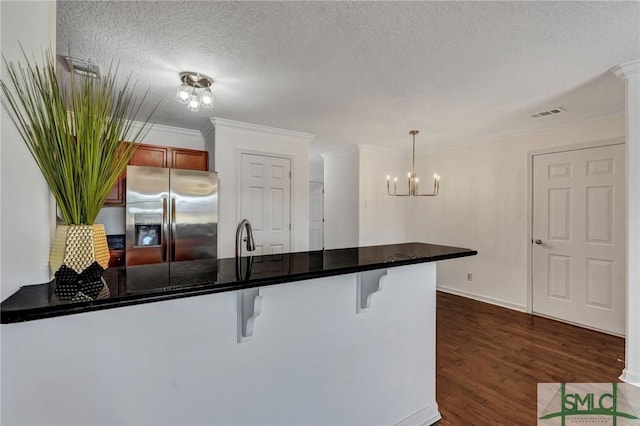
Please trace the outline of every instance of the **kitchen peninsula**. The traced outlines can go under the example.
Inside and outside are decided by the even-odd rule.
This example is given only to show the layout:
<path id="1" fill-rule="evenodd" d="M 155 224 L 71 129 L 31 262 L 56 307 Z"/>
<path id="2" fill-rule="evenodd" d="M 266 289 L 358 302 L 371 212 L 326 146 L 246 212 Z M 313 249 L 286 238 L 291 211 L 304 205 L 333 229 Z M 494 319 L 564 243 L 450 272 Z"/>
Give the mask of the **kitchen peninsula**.
<path id="1" fill-rule="evenodd" d="M 418 425 L 435 423 L 440 417 L 435 399 L 435 261 L 475 255 L 474 250 L 421 243 L 411 243 L 274 255 L 175 263 L 169 286 L 157 287 L 153 265 L 108 269 L 110 299 L 59 305 L 49 303 L 52 283 L 25 286 L 1 303 L 3 344 L 2 370 L 8 383 L 20 384 L 3 395 L 3 424 L 223 424 L 228 425 L 293 424 L 386 424 Z"/>

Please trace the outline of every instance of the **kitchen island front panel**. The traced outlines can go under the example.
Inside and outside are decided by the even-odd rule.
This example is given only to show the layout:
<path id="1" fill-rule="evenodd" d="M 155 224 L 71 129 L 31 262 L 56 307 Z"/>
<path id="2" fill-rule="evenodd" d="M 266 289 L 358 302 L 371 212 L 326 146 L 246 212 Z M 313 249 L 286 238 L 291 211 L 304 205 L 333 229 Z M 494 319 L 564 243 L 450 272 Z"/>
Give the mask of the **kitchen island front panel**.
<path id="1" fill-rule="evenodd" d="M 350 273 L 245 290 L 217 293 L 40 320 L 2 325 L 1 424 L 40 425 L 331 425 L 430 425 L 441 419 L 435 397 L 435 286 L 436 262 L 393 267 L 371 273 Z M 259 309 L 251 312 L 254 321 L 250 338 L 238 342 L 236 318 L 240 309 L 238 295 L 257 292 Z M 363 275 L 379 277 L 379 285 L 364 310 L 356 311 L 356 293 Z"/>

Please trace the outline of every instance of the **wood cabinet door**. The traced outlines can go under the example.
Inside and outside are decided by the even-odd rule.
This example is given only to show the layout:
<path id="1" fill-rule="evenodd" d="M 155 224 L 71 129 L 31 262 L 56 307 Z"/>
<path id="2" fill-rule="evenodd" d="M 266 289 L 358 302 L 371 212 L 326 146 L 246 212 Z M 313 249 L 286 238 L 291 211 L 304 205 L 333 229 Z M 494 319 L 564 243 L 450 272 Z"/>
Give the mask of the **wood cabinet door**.
<path id="1" fill-rule="evenodd" d="M 208 153 L 205 151 L 194 150 L 178 148 L 171 148 L 171 168 L 180 169 L 198 170 L 207 171 L 208 169 Z"/>
<path id="2" fill-rule="evenodd" d="M 112 188 L 104 202 L 105 205 L 120 205 L 124 204 L 124 193 L 125 183 L 124 184 L 125 177 L 124 179 L 125 174 L 123 174 Z"/>
<path id="3" fill-rule="evenodd" d="M 130 165 L 156 167 L 169 167 L 168 162 L 168 147 L 163 147 L 141 144 L 136 151 L 133 157 L 129 163 Z"/>
<path id="4" fill-rule="evenodd" d="M 110 252 L 110 258 L 108 266 L 110 267 L 114 267 L 125 266 L 125 263 L 124 250 L 113 250 L 111 251 Z"/>

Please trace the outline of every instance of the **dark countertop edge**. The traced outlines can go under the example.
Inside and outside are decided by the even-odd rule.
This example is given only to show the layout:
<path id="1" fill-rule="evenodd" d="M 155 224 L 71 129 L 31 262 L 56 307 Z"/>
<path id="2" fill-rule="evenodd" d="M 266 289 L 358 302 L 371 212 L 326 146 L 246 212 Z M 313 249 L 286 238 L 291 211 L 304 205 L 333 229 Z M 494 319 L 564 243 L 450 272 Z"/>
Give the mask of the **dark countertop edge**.
<path id="1" fill-rule="evenodd" d="M 462 249 L 466 251 L 413 259 L 406 259 L 390 262 L 340 268 L 317 272 L 293 274 L 284 276 L 236 282 L 221 285 L 215 284 L 206 284 L 190 287 L 174 288 L 160 292 L 141 293 L 118 299 L 108 299 L 57 305 L 16 311 L 0 311 L 0 324 L 9 324 L 96 311 L 183 298 L 281 284 L 360 272 L 379 269 L 431 262 L 477 255 L 477 251 L 468 249 Z"/>

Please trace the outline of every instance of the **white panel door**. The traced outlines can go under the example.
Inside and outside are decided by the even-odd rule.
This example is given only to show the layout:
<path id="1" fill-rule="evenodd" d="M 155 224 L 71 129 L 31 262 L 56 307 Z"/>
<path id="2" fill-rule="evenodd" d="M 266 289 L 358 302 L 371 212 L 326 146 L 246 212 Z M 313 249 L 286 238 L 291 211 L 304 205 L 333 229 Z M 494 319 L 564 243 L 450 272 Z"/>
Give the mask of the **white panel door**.
<path id="1" fill-rule="evenodd" d="M 324 217 L 323 212 L 324 190 L 324 186 L 322 182 L 310 182 L 310 231 L 310 250 L 323 250 L 323 227 Z"/>
<path id="2" fill-rule="evenodd" d="M 285 253 L 290 251 L 291 174 L 291 168 L 290 159 L 278 157 L 241 153 L 241 216 L 239 220 L 246 218 L 251 222 L 256 248 L 252 255 L 265 255 Z"/>
<path id="3" fill-rule="evenodd" d="M 624 144 L 533 156 L 533 239 L 532 244 L 533 312 L 620 335 L 625 335 L 626 294 L 625 259 L 626 242 Z"/>

